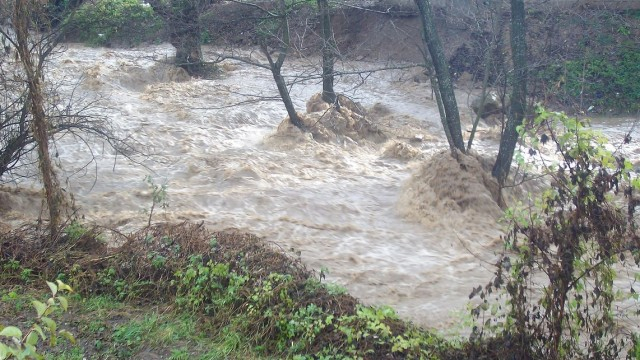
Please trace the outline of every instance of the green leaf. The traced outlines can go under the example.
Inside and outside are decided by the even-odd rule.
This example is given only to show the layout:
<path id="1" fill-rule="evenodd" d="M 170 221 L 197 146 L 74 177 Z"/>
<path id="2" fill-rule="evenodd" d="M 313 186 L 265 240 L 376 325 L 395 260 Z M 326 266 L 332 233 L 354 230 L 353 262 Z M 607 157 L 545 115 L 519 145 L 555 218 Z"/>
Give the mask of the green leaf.
<path id="1" fill-rule="evenodd" d="M 21 338 L 22 337 L 22 333 L 20 329 L 16 327 L 12 326 L 7 326 L 9 327 L 6 327 L 0 331 L 0 336 L 11 337 Z"/>
<path id="2" fill-rule="evenodd" d="M 37 312 L 37 316 L 39 317 L 43 316 L 47 308 L 47 305 L 39 301 L 35 300 L 33 300 L 32 303 L 35 308 Z"/>
<path id="3" fill-rule="evenodd" d="M 61 307 L 62 307 L 64 311 L 67 311 L 68 307 L 68 302 L 66 298 L 62 296 L 58 296 L 57 298 L 59 302 Z"/>
<path id="4" fill-rule="evenodd" d="M 66 330 L 60 330 L 58 333 L 58 334 L 66 339 L 72 344 L 76 344 L 76 340 L 72 333 Z"/>
<path id="5" fill-rule="evenodd" d="M 69 292 L 73 292 L 73 289 L 68 285 L 64 283 L 60 280 L 56 280 L 56 281 L 58 285 L 58 289 L 60 290 L 64 290 Z"/>
<path id="6" fill-rule="evenodd" d="M 18 358 L 23 358 L 21 359 L 28 358 L 28 359 L 32 358 L 40 360 L 40 359 L 44 359 L 44 356 L 41 355 L 37 353 L 35 346 L 29 344 L 25 344 L 25 348 L 22 353 L 18 355 Z"/>
<path id="7" fill-rule="evenodd" d="M 5 345 L 2 343 L 0 343 L 0 360 L 3 360 L 8 358 L 11 353 L 12 355 L 11 349 L 10 349 Z"/>
<path id="8" fill-rule="evenodd" d="M 56 284 L 52 282 L 46 281 L 46 282 L 50 289 L 53 296 L 55 296 L 57 294 L 58 288 Z"/>
<path id="9" fill-rule="evenodd" d="M 48 330 L 50 332 L 53 334 L 55 333 L 57 326 L 55 322 L 51 319 L 45 316 L 44 315 L 41 319 L 45 326 Z"/>
<path id="10" fill-rule="evenodd" d="M 49 340 L 50 340 L 49 343 L 50 346 L 55 347 L 57 344 L 57 337 L 55 333 L 52 333 Z"/>
<path id="11" fill-rule="evenodd" d="M 33 328 L 40 336 L 42 340 L 46 340 L 46 335 L 45 335 L 43 330 L 42 329 L 38 324 L 34 324 L 33 327 Z"/>
<path id="12" fill-rule="evenodd" d="M 26 344 L 29 344 L 34 346 L 37 345 L 39 338 L 37 333 L 33 331 L 29 333 L 26 340 Z"/>

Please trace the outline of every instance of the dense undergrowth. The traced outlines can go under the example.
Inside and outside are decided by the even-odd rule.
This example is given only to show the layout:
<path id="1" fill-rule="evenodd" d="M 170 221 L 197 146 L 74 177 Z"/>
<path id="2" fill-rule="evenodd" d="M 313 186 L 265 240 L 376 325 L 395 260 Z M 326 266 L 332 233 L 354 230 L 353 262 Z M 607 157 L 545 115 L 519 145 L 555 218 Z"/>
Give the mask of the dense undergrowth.
<path id="1" fill-rule="evenodd" d="M 130 46 L 157 40 L 158 34 L 162 32 L 163 25 L 161 20 L 151 7 L 136 0 L 99 0 L 88 4 L 82 5 L 78 10 L 70 14 L 66 20 L 68 31 L 67 36 L 69 40 L 77 40 L 92 46 L 109 46 L 113 45 Z"/>
<path id="2" fill-rule="evenodd" d="M 545 99 L 574 111 L 601 113 L 633 113 L 640 110 L 640 44 L 637 39 L 640 32 L 640 10 L 616 11 L 615 10 L 585 12 L 584 16 L 561 16 L 562 21 L 568 28 L 561 31 L 568 33 L 572 44 L 566 48 L 563 54 L 557 54 L 555 58 L 540 60 L 532 70 L 534 81 L 539 82 Z M 545 54 L 537 56 L 544 58 Z"/>

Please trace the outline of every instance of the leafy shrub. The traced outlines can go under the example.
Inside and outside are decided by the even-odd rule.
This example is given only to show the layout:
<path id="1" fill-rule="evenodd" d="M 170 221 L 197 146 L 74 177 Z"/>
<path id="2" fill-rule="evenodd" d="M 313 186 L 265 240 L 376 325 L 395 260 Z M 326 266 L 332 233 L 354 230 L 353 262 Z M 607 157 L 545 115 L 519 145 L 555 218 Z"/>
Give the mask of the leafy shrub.
<path id="1" fill-rule="evenodd" d="M 58 330 L 56 322 L 49 316 L 58 308 L 67 311 L 68 307 L 68 299 L 58 294 L 62 291 L 72 292 L 72 288 L 57 279 L 56 283 L 46 282 L 51 292 L 51 297 L 44 303 L 34 299 L 32 303 L 37 315 L 34 323 L 28 330 L 24 332 L 15 326 L 6 326 L 0 325 L 0 359 L 5 359 L 13 357 L 18 359 L 33 358 L 39 359 L 43 357 L 41 353 L 37 348 L 39 342 L 48 340 L 48 345 L 54 348 L 57 344 L 58 335 L 64 338 L 75 344 L 75 339 L 71 333 L 66 330 Z"/>
<path id="2" fill-rule="evenodd" d="M 602 55 L 592 55 L 580 60 L 574 60 L 565 62 L 566 80 L 564 88 L 567 94 L 576 99 L 583 97 L 585 107 L 593 106 L 599 111 L 613 110 L 627 112 L 632 112 L 640 109 L 640 51 L 635 48 L 629 48 L 609 57 Z"/>
<path id="3" fill-rule="evenodd" d="M 79 40 L 88 44 L 98 46 L 108 45 L 114 43 L 133 45 L 146 41 L 151 41 L 155 39 L 162 26 L 161 20 L 154 12 L 150 6 L 141 4 L 138 0 L 99 0 L 84 5 L 76 12 L 69 17 L 67 24 L 70 30 L 71 36 L 75 36 Z"/>
<path id="4" fill-rule="evenodd" d="M 636 301 L 638 297 L 632 285 L 625 291 L 615 286 L 616 270 L 625 267 L 631 270 L 640 263 L 640 251 L 634 213 L 639 201 L 635 193 L 640 190 L 640 179 L 631 177 L 632 164 L 619 154 L 607 150 L 607 138 L 589 127 L 585 121 L 538 109 L 537 119 L 519 129 L 534 160 L 530 163 L 519 160 L 521 166 L 533 166 L 538 174 L 549 176 L 553 185 L 526 206 L 518 206 L 507 211 L 508 231 L 505 240 L 505 250 L 496 265 L 496 276 L 487 286 L 474 289 L 472 296 L 479 295 L 482 301 L 472 312 L 477 319 L 483 321 L 475 330 L 475 335 L 479 336 L 488 331 L 508 339 L 517 358 L 549 358 L 614 359 L 635 341 L 620 334 L 614 311 L 616 301 L 626 296 Z M 539 154 L 544 147 L 557 150 L 558 161 L 554 162 Z M 491 294 L 498 294 L 495 302 L 488 301 Z"/>

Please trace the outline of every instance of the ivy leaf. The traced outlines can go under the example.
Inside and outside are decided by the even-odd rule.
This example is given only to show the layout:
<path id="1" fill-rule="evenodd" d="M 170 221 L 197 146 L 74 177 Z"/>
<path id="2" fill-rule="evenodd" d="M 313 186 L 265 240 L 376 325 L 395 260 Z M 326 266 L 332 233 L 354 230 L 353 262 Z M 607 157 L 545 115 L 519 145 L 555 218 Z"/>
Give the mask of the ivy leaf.
<path id="1" fill-rule="evenodd" d="M 11 337 L 21 338 L 22 336 L 22 331 L 18 328 L 13 326 L 10 326 L 6 327 L 0 331 L 0 336 Z"/>

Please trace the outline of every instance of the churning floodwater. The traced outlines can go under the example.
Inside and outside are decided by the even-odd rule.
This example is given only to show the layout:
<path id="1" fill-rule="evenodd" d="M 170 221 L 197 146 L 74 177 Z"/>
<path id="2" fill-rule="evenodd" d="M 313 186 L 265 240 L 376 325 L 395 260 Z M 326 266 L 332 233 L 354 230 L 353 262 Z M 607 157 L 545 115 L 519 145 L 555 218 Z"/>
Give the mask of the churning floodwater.
<path id="1" fill-rule="evenodd" d="M 166 210 L 156 209 L 155 221 L 201 221 L 216 230 L 233 228 L 254 233 L 300 257 L 310 269 L 328 269 L 328 280 L 343 285 L 366 304 L 386 304 L 395 307 L 402 316 L 424 326 L 445 329 L 458 321 L 454 313 L 464 311 L 471 288 L 489 281 L 494 253 L 500 250 L 500 212 L 483 183 L 482 167 L 470 164 L 466 173 L 447 162 L 444 156 L 430 158 L 447 147 L 428 85 L 414 80 L 414 70 L 377 72 L 368 76 L 352 75 L 341 78 L 336 88 L 371 111 L 373 121 L 391 139 L 384 144 L 340 138 L 322 144 L 309 136 L 276 130 L 286 115 L 282 102 L 257 98 L 277 95 L 270 72 L 238 62 L 225 62 L 220 75 L 212 80 L 189 79 L 164 61 L 174 54 L 169 45 L 148 46 L 130 51 L 69 45 L 66 51 L 55 57 L 48 69 L 51 81 L 58 83 L 62 99 L 71 94 L 85 102 L 94 100 L 93 113 L 108 117 L 119 134 L 130 136 L 150 156 L 131 163 L 95 139 L 86 139 L 94 153 L 89 154 L 86 143 L 69 135 L 55 141 L 61 181 L 74 198 L 86 220 L 130 230 L 145 224 L 148 218 L 142 211 L 151 207 L 150 187 L 142 180 L 149 174 L 157 184 L 166 184 L 170 206 Z M 2 217 L 15 223 L 37 215 L 41 204 L 35 191 L 20 190 L 5 189 L 4 197 L 13 205 Z M 318 80 L 301 81 L 291 89 L 297 110 L 304 114 L 306 101 L 322 87 Z M 478 153 L 493 153 L 497 147 L 492 131 L 480 131 L 476 145 Z M 308 60 L 293 59 L 284 64 L 286 76 L 308 71 Z M 376 64 L 355 62 L 342 64 L 346 69 L 372 68 Z M 28 188 L 28 183 L 18 183 L 18 188 Z"/>

